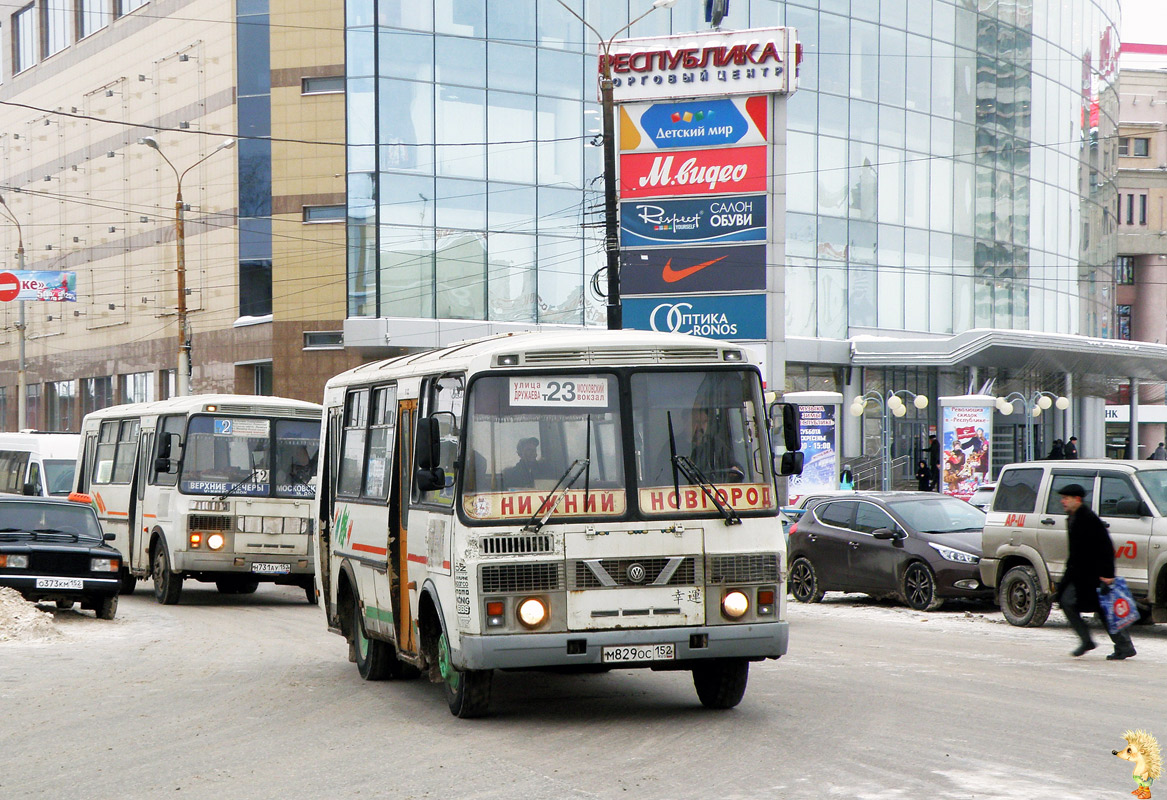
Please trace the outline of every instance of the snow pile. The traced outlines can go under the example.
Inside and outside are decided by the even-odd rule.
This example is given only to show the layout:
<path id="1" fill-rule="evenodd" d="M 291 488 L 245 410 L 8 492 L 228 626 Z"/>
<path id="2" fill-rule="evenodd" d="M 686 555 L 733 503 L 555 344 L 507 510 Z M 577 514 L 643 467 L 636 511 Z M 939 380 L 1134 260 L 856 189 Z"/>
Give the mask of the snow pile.
<path id="1" fill-rule="evenodd" d="M 53 614 L 38 609 L 35 604 L 25 600 L 16 590 L 6 587 L 0 587 L 0 642 L 9 641 L 25 641 L 42 639 L 55 634 Z"/>

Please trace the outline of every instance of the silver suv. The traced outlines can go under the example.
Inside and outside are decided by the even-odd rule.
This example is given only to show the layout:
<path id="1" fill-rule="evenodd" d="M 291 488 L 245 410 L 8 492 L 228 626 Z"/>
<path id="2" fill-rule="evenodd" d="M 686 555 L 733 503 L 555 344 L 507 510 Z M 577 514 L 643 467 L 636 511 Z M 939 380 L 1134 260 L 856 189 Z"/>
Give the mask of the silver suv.
<path id="1" fill-rule="evenodd" d="M 1140 607 L 1140 614 L 1149 621 L 1167 622 L 1167 461 L 1070 460 L 1031 462 L 1007 465 L 999 477 L 982 535 L 981 582 L 996 589 L 998 602 L 1006 619 L 1015 626 L 1041 627 L 1049 616 L 1056 587 L 1065 570 L 1068 548 L 1066 518 L 1057 490 L 1075 482 L 1088 491 L 1083 501 L 1097 513 L 1107 527 L 1115 548 L 1116 574 L 1125 578 Z"/>

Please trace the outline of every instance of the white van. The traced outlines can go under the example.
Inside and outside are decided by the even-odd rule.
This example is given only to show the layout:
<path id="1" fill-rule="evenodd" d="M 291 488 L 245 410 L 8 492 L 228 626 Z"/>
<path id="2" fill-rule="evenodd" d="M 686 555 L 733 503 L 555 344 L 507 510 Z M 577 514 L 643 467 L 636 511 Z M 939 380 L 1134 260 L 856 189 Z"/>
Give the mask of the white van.
<path id="1" fill-rule="evenodd" d="M 24 431 L 17 433 L 0 433 L 0 494 L 67 497 L 71 491 L 81 437 L 73 433 Z"/>

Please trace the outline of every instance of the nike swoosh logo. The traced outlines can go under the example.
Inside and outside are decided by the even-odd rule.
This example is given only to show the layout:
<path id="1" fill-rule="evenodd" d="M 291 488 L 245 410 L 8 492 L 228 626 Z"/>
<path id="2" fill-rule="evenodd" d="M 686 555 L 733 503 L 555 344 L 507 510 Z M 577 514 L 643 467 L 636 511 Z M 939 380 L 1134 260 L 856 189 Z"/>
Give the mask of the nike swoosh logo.
<path id="1" fill-rule="evenodd" d="M 722 257 L 709 261 L 697 264 L 683 269 L 675 270 L 671 267 L 671 257 L 666 263 L 662 271 L 662 277 L 665 282 L 672 283 L 677 282 L 691 275 L 728 257 L 723 255 Z"/>

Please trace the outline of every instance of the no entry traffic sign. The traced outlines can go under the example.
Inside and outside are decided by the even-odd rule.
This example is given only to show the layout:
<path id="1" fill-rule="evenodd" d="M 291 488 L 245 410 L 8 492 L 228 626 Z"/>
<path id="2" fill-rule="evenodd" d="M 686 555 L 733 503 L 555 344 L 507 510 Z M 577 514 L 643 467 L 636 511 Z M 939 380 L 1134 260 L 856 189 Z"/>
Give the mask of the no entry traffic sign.
<path id="1" fill-rule="evenodd" d="M 0 274 L 0 302 L 10 302 L 16 299 L 20 292 L 21 288 L 21 283 L 18 277 L 10 272 L 4 272 Z"/>

